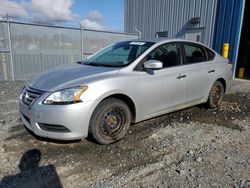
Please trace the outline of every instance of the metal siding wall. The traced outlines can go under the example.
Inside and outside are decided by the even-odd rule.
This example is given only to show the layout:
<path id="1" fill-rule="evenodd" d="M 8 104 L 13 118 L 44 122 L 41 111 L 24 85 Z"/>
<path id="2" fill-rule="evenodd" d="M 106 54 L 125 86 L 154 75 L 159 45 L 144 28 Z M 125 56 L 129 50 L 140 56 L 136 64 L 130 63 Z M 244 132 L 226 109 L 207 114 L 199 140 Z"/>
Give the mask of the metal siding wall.
<path id="1" fill-rule="evenodd" d="M 219 0 L 218 4 L 217 15 L 217 19 L 215 31 L 214 47 L 217 52 L 221 53 L 222 49 L 223 43 L 230 43 L 229 59 L 233 62 L 234 66 L 234 71 L 235 71 L 239 44 L 240 37 L 241 23 L 243 19 L 243 14 L 244 0 Z"/>
<path id="2" fill-rule="evenodd" d="M 172 38 L 178 37 L 180 38 L 184 38 L 187 26 L 189 26 L 188 22 L 191 18 L 196 17 L 201 17 L 200 27 L 205 27 L 203 32 L 204 34 L 202 42 L 212 47 L 213 41 L 213 33 L 215 25 L 214 24 L 216 16 L 217 2 L 219 0 L 125 0 L 125 18 L 126 16 L 125 31 L 128 32 L 136 32 L 135 27 L 141 31 L 142 31 L 142 37 L 146 38 L 150 38 L 155 37 L 156 32 L 161 31 L 168 31 L 169 37 Z"/>

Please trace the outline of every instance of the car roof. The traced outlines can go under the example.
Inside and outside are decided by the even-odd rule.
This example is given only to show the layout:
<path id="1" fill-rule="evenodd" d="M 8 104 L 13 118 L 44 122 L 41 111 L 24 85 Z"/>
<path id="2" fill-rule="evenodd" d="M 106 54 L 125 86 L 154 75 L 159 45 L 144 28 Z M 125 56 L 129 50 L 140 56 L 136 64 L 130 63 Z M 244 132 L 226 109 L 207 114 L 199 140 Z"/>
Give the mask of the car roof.
<path id="1" fill-rule="evenodd" d="M 128 40 L 131 42 L 151 42 L 155 43 L 170 42 L 187 42 L 199 44 L 203 45 L 205 45 L 201 43 L 196 41 L 189 40 L 177 38 L 145 38 L 147 39 L 144 38 L 140 39 Z"/>
<path id="2" fill-rule="evenodd" d="M 200 42 L 195 41 L 191 40 L 184 39 L 178 38 L 145 38 L 147 39 L 143 38 L 141 39 L 137 39 L 125 41 L 123 42 L 151 42 L 156 44 L 159 43 L 177 42 L 186 42 L 200 45 L 205 47 L 212 51 L 216 54 L 218 53 L 215 50 L 208 46 Z"/>

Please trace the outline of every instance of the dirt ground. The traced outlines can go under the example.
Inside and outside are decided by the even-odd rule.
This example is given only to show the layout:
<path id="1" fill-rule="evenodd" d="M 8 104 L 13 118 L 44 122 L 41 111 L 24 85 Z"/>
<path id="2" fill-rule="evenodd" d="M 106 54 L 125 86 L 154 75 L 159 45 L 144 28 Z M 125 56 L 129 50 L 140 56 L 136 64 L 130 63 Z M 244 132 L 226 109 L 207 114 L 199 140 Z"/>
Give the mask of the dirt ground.
<path id="1" fill-rule="evenodd" d="M 0 187 L 240 187 L 250 187 L 250 81 L 241 81 L 237 80 L 230 93 L 225 98 L 221 107 L 217 109 L 208 109 L 202 105 L 197 106 L 132 125 L 130 130 L 123 140 L 111 145 L 99 145 L 86 140 L 68 143 L 57 143 L 46 140 L 37 140 L 25 130 L 20 122 L 18 112 L 18 95 L 24 82 L 0 82 Z"/>

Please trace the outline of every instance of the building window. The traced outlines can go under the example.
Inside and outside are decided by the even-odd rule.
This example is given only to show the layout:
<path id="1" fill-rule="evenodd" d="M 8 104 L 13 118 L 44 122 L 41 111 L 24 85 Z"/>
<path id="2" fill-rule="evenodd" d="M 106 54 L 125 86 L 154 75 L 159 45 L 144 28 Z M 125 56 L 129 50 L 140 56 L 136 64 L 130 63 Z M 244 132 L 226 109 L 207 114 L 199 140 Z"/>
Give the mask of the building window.
<path id="1" fill-rule="evenodd" d="M 156 34 L 156 38 L 167 38 L 168 36 L 168 31 L 163 31 L 161 32 L 157 32 Z"/>

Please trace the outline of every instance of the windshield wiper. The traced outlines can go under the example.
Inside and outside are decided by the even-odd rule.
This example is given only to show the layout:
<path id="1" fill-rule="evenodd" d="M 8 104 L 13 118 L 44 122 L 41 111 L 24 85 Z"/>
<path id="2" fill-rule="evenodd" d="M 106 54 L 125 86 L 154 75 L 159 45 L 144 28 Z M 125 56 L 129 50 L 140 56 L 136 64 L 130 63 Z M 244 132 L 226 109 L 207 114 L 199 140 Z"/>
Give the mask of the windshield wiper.
<path id="1" fill-rule="evenodd" d="M 103 65 L 101 64 L 96 63 L 92 62 L 85 63 L 83 62 L 80 64 L 93 66 L 103 67 Z"/>
<path id="2" fill-rule="evenodd" d="M 75 63 L 79 64 L 83 64 L 85 62 L 83 61 L 79 61 Z"/>
<path id="3" fill-rule="evenodd" d="M 118 65 L 120 64 L 115 65 L 103 64 L 93 62 L 79 61 L 81 62 L 76 62 L 79 64 L 92 66 L 105 67 L 124 67 L 124 65 Z"/>

